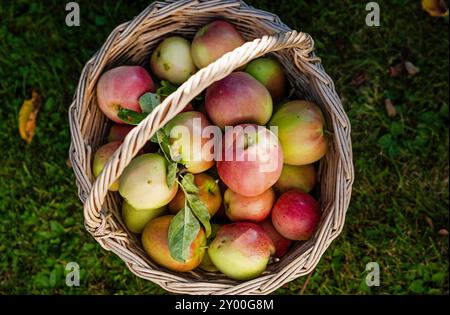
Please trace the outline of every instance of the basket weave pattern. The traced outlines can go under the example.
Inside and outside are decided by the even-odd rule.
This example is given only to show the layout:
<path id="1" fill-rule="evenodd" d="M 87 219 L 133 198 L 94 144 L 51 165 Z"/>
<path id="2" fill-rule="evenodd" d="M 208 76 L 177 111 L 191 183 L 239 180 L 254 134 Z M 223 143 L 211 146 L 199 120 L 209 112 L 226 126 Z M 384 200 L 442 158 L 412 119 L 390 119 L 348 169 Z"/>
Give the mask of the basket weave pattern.
<path id="1" fill-rule="evenodd" d="M 350 124 L 335 90 L 332 79 L 327 75 L 313 52 L 313 40 L 308 34 L 292 31 L 275 15 L 250 7 L 240 0 L 182 1 L 155 2 L 132 20 L 117 27 L 110 35 L 102 47 L 86 64 L 82 72 L 73 102 L 68 110 L 72 140 L 70 148 L 70 157 L 75 174 L 79 196 L 84 205 L 85 228 L 105 249 L 113 252 L 121 258 L 132 272 L 138 276 L 152 281 L 171 292 L 189 294 L 268 294 L 286 283 L 311 272 L 328 246 L 341 232 L 349 202 L 354 175 L 350 134 Z M 329 150 L 319 165 L 320 202 L 323 213 L 318 229 L 311 239 L 297 244 L 279 261 L 269 265 L 266 271 L 256 279 L 244 282 L 229 279 L 222 275 L 197 270 L 186 273 L 175 273 L 153 263 L 144 252 L 137 237 L 126 229 L 120 216 L 121 198 L 117 193 L 108 192 L 108 188 L 121 174 L 124 169 L 152 135 L 178 113 L 196 96 L 212 83 L 225 77 L 233 71 L 255 58 L 269 54 L 281 62 L 298 98 L 312 100 L 320 106 L 324 114 L 329 135 Z M 150 53 L 163 38 L 173 33 L 191 38 L 200 27 L 217 18 L 225 19 L 235 25 L 248 42 L 208 66 L 200 70 L 161 103 L 152 113 L 127 135 L 121 147 L 117 150 L 96 180 L 92 173 L 93 152 L 103 143 L 109 124 L 97 105 L 96 84 L 101 74 L 108 69 L 121 65 L 147 65 Z"/>

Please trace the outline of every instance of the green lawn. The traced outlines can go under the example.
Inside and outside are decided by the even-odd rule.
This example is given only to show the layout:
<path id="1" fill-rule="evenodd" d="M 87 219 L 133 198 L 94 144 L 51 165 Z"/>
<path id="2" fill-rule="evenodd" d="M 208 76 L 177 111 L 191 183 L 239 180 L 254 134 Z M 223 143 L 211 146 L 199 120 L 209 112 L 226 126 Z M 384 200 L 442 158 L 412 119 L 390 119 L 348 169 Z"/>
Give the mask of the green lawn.
<path id="1" fill-rule="evenodd" d="M 327 72 L 332 76 L 352 124 L 352 135 L 356 176 L 352 198 L 343 232 L 324 255 L 310 280 L 305 294 L 448 294 L 448 237 L 437 234 L 441 228 L 449 229 L 448 161 L 449 133 L 449 67 L 448 18 L 433 18 L 421 9 L 419 0 L 379 1 L 381 9 L 381 27 L 365 26 L 365 1 L 270 1 L 248 1 L 259 8 L 274 12 L 290 27 L 310 33 L 315 39 L 317 53 L 322 59 Z M 0 3 L 0 294 L 52 294 L 144 294 L 165 293 L 160 287 L 134 276 L 116 256 L 102 249 L 84 229 L 81 203 L 77 196 L 73 172 L 66 164 L 70 139 L 67 111 L 84 64 L 102 44 L 114 27 L 138 14 L 151 1 L 79 1 L 81 10 L 81 27 L 65 27 L 65 1 L 7 1 Z M 32 89 L 36 89 L 44 98 L 35 138 L 28 146 L 20 139 L 17 124 L 18 111 L 23 100 L 30 97 Z M 407 51 L 408 59 L 421 69 L 415 77 L 390 77 L 388 68 L 403 52 Z M 77 262 L 82 270 L 80 287 L 67 288 L 64 281 L 64 265 L 71 261 Z M 371 261 L 379 262 L 381 269 L 381 286 L 368 288 L 365 284 L 365 264 Z M 278 290 L 277 294 L 299 294 L 306 278 L 301 278 Z M 398 114 L 393 118 L 389 118 L 383 105 L 386 97 L 391 98 Z M 359 85 L 351 84 L 358 72 L 368 78 Z"/>

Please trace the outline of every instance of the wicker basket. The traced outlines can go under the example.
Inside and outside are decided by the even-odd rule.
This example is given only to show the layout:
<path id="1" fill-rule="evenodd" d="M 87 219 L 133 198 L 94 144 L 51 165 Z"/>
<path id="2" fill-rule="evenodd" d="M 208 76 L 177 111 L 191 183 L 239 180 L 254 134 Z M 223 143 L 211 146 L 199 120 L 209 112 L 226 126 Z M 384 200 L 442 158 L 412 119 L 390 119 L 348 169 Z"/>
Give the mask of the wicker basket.
<path id="1" fill-rule="evenodd" d="M 325 72 L 313 52 L 313 40 L 308 34 L 292 31 L 275 15 L 253 8 L 238 0 L 189 1 L 184 0 L 153 3 L 131 21 L 120 25 L 111 33 L 102 47 L 86 64 L 83 70 L 69 114 L 72 141 L 70 149 L 70 157 L 76 177 L 79 197 L 84 204 L 85 227 L 101 246 L 119 256 L 133 273 L 140 277 L 151 280 L 170 292 L 188 294 L 268 294 L 286 283 L 311 272 L 328 246 L 341 232 L 350 198 L 353 179 L 352 155 L 349 122 L 334 88 L 333 81 Z M 265 272 L 256 279 L 243 282 L 231 280 L 223 275 L 196 270 L 188 273 L 174 273 L 153 263 L 144 252 L 137 237 L 125 228 L 120 215 L 121 198 L 117 193 L 107 192 L 109 187 L 150 137 L 161 127 L 178 113 L 197 95 L 215 81 L 222 79 L 235 69 L 266 53 L 274 57 L 283 64 L 289 80 L 296 91 L 297 97 L 313 100 L 322 108 L 330 135 L 328 152 L 319 165 L 320 187 L 320 201 L 323 213 L 317 231 L 309 241 L 297 243 L 280 261 L 270 264 Z M 235 25 L 248 42 L 196 73 L 173 93 L 144 120 L 128 134 L 119 150 L 114 154 L 96 181 L 92 174 L 93 153 L 103 142 L 109 125 L 108 121 L 97 106 L 96 85 L 100 75 L 111 67 L 127 64 L 146 65 L 149 59 L 149 54 L 162 39 L 169 34 L 180 34 L 190 39 L 201 26 L 216 18 L 225 19 Z"/>

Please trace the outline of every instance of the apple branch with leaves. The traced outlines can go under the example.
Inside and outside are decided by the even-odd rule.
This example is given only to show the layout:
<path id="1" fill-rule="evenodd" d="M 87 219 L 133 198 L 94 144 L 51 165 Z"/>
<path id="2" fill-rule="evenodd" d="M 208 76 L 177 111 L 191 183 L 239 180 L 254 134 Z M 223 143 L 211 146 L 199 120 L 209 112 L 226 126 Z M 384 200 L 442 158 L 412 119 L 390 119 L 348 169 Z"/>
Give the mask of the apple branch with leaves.
<path id="1" fill-rule="evenodd" d="M 210 216 L 207 208 L 203 202 L 199 197 L 199 190 L 195 183 L 194 175 L 190 173 L 185 173 L 185 167 L 181 164 L 179 155 L 174 155 L 170 149 L 170 140 L 166 132 L 163 128 L 157 131 L 156 136 L 161 152 L 165 157 L 168 163 L 167 172 L 167 184 L 170 189 L 177 182 L 185 195 L 185 206 L 175 215 L 170 224 L 168 234 L 168 243 L 171 256 L 176 260 L 183 262 L 188 258 L 192 242 L 196 239 L 202 225 L 205 231 L 207 238 L 211 233 Z"/>
<path id="2" fill-rule="evenodd" d="M 165 158 L 167 162 L 167 173 L 166 181 L 170 190 L 176 182 L 185 194 L 185 206 L 175 215 L 170 224 L 168 234 L 168 245 L 171 256 L 176 260 L 184 263 L 190 254 L 190 249 L 200 230 L 203 225 L 207 238 L 211 233 L 210 216 L 207 208 L 198 195 L 199 190 L 195 183 L 193 174 L 187 173 L 180 156 L 171 150 L 170 138 L 163 126 L 150 140 L 160 146 L 160 152 Z M 118 117 L 128 124 L 137 125 L 161 103 L 162 99 L 166 97 L 178 88 L 166 81 L 162 81 L 161 86 L 156 93 L 149 92 L 142 95 L 139 100 L 142 113 L 122 108 L 118 111 Z M 200 100 L 201 96 L 196 98 Z"/>

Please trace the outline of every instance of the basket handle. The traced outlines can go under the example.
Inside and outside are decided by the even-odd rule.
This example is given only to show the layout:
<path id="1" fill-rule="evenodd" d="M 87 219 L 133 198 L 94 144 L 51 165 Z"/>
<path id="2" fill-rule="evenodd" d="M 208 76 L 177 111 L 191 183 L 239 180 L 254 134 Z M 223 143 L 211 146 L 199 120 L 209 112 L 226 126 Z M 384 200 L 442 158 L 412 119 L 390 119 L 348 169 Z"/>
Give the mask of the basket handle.
<path id="1" fill-rule="evenodd" d="M 317 68 L 313 63 L 317 62 L 318 58 L 314 57 L 312 53 L 314 46 L 313 40 L 309 34 L 295 31 L 290 31 L 267 36 L 248 42 L 228 53 L 206 67 L 199 70 L 171 94 L 142 121 L 128 133 L 121 145 L 106 164 L 100 175 L 96 178 L 89 195 L 84 204 L 84 211 L 85 225 L 89 232 L 95 236 L 103 235 L 106 224 L 106 215 L 100 212 L 110 185 L 120 176 L 124 169 L 138 152 L 152 136 L 156 132 L 183 109 L 193 98 L 199 94 L 212 83 L 222 79 L 238 68 L 246 64 L 252 60 L 273 51 L 291 48 L 295 49 L 295 55 L 294 62 L 310 73 L 317 74 Z"/>

